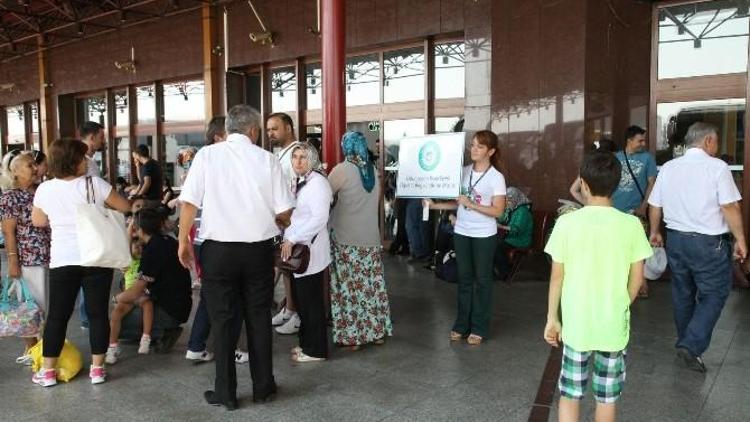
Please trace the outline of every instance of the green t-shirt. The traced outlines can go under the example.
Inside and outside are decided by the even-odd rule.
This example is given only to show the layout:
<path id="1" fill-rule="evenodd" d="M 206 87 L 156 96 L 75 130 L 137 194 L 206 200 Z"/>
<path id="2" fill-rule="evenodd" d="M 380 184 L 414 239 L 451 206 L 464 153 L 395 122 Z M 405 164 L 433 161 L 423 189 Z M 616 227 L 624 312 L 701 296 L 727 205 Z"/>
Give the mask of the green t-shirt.
<path id="1" fill-rule="evenodd" d="M 629 340 L 630 300 L 627 288 L 631 264 L 645 259 L 652 255 L 652 249 L 646 237 L 644 229 L 637 217 L 623 213 L 611 207 L 587 206 L 579 210 L 559 217 L 545 249 L 555 262 L 563 264 L 564 271 L 561 302 L 562 316 L 562 341 L 577 351 L 619 351 L 625 348 Z"/>

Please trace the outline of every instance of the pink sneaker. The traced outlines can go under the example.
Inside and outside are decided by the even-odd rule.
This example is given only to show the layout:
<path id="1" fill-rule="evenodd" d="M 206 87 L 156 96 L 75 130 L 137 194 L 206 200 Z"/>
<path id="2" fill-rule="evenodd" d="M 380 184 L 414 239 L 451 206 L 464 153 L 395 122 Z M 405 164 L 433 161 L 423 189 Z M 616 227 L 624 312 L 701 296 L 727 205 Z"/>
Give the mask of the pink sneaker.
<path id="1" fill-rule="evenodd" d="M 32 378 L 32 382 L 36 384 L 40 385 L 44 387 L 48 387 L 53 386 L 57 384 L 56 373 L 56 369 L 46 369 L 42 368 L 37 372 L 33 374 Z"/>
<path id="2" fill-rule="evenodd" d="M 100 384 L 106 382 L 106 372 L 104 367 L 98 367 L 91 365 L 89 375 L 92 384 Z"/>

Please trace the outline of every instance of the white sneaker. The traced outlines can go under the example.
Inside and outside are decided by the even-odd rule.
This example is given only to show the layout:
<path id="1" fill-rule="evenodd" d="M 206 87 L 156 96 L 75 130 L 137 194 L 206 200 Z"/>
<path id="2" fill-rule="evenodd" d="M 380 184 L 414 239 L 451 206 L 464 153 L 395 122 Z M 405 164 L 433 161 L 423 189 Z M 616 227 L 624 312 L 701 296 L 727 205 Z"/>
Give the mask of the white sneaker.
<path id="1" fill-rule="evenodd" d="M 287 322 L 295 313 L 291 311 L 288 311 L 286 307 L 283 307 L 272 319 L 272 326 L 276 327 L 281 325 Z"/>
<path id="2" fill-rule="evenodd" d="M 32 378 L 32 382 L 36 384 L 40 385 L 44 387 L 48 387 L 53 386 L 57 384 L 56 373 L 56 369 L 46 369 L 42 368 L 37 372 L 33 374 Z"/>
<path id="3" fill-rule="evenodd" d="M 33 363 L 33 358 L 29 352 L 28 354 L 28 349 L 27 349 L 24 354 L 16 358 L 15 362 L 22 365 L 27 366 L 31 366 Z"/>
<path id="4" fill-rule="evenodd" d="M 119 345 L 114 345 L 116 346 L 109 346 L 106 352 L 105 358 L 105 362 L 108 364 L 113 364 L 117 363 L 118 359 L 119 355 L 120 357 L 121 351 Z"/>
<path id="5" fill-rule="evenodd" d="M 301 321 L 298 314 L 294 313 L 284 324 L 280 326 L 275 328 L 275 331 L 280 334 L 287 335 L 296 334 L 299 330 L 300 325 Z"/>
<path id="6" fill-rule="evenodd" d="M 142 335 L 139 346 L 138 350 L 138 354 L 148 354 L 150 349 L 151 337 L 147 335 Z"/>
<path id="7" fill-rule="evenodd" d="M 235 363 L 237 364 L 241 364 L 249 362 L 249 353 L 238 350 L 236 350 L 235 353 Z"/>
<path id="8" fill-rule="evenodd" d="M 100 384 L 106 382 L 106 372 L 104 367 L 97 367 L 91 364 L 89 376 L 92 384 Z"/>
<path id="9" fill-rule="evenodd" d="M 187 360 L 198 361 L 202 361 L 207 362 L 213 360 L 214 354 L 205 350 L 199 352 L 195 352 L 188 350 L 186 353 L 185 357 Z"/>

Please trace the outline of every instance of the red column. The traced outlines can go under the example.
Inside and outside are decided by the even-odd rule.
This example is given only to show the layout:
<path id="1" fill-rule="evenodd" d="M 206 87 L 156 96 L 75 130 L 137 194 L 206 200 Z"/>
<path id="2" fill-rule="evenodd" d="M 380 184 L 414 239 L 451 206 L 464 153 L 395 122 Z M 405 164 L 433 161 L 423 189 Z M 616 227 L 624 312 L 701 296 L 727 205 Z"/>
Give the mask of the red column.
<path id="1" fill-rule="evenodd" d="M 328 165 L 329 171 L 341 160 L 341 152 L 340 141 L 346 127 L 346 112 L 344 79 L 345 59 L 345 0 L 321 0 L 322 66 L 323 136 L 323 144 L 322 149 L 324 162 Z"/>

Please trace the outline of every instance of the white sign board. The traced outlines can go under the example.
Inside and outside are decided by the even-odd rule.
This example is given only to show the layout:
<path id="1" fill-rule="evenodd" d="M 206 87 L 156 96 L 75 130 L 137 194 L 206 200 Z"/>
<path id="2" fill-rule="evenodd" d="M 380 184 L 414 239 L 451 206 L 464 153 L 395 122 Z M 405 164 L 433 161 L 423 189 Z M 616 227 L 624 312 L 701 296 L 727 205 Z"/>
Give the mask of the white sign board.
<path id="1" fill-rule="evenodd" d="M 400 144 L 396 196 L 414 198 L 440 198 L 453 199 L 459 196 L 460 191 L 464 149 L 465 149 L 465 133 L 449 133 L 401 139 Z"/>

